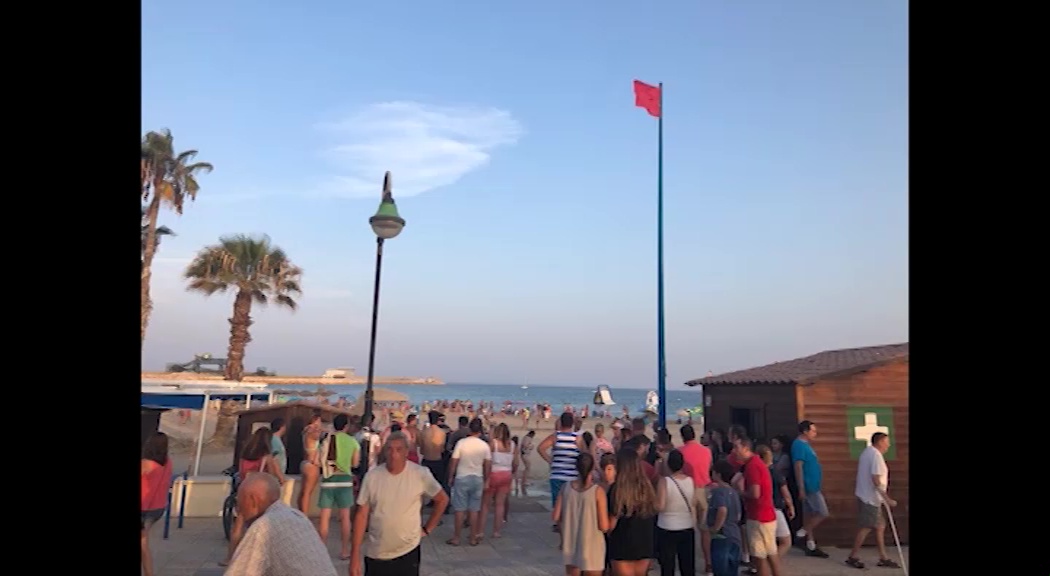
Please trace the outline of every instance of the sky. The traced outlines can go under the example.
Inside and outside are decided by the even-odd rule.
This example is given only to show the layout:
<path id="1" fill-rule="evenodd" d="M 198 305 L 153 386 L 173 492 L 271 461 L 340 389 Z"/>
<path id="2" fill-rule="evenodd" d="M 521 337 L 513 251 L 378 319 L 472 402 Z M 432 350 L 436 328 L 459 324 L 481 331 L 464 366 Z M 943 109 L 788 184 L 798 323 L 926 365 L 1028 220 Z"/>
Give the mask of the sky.
<path id="1" fill-rule="evenodd" d="M 232 296 L 187 293 L 181 273 L 196 252 L 227 234 L 266 234 L 304 270 L 299 310 L 256 307 L 245 364 L 297 375 L 318 375 L 330 367 L 366 369 L 376 243 L 367 221 L 378 207 L 384 170 L 392 171 L 394 196 L 407 224 L 400 236 L 385 243 L 376 360 L 376 375 L 435 376 L 450 382 L 564 384 L 655 387 L 657 378 L 656 269 L 657 120 L 633 104 L 632 80 L 664 84 L 665 297 L 668 387 L 680 387 L 685 380 L 836 349 L 908 341 L 908 53 L 907 2 L 780 1 L 642 2 L 619 0 L 495 2 L 488 0 L 366 2 L 182 1 L 143 0 L 142 131 L 171 128 L 177 150 L 196 149 L 216 170 L 199 178 L 201 192 L 181 216 L 164 212 L 160 221 L 178 234 L 164 240 L 153 266 L 154 309 L 143 353 L 145 370 L 190 360 L 195 352 L 226 356 Z"/>

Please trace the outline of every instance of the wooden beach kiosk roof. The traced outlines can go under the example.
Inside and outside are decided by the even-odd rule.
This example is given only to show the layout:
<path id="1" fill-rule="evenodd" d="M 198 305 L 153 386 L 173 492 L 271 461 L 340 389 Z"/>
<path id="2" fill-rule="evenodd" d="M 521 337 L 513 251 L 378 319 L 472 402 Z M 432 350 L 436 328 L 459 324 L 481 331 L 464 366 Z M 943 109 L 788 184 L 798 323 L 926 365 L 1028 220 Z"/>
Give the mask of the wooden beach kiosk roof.
<path id="1" fill-rule="evenodd" d="M 686 381 L 686 386 L 739 385 L 803 385 L 832 377 L 845 376 L 909 356 L 909 343 L 885 345 L 826 351 L 802 358 L 774 363 L 758 367 Z"/>
<path id="2" fill-rule="evenodd" d="M 373 401 L 380 404 L 380 407 L 393 405 L 408 401 L 407 395 L 392 390 L 381 388 L 373 388 Z M 350 408 L 351 413 L 357 415 L 362 415 L 364 408 L 364 391 L 356 399 L 352 408 Z"/>
<path id="3" fill-rule="evenodd" d="M 249 406 L 252 401 L 264 401 L 272 404 L 273 396 L 266 384 L 208 380 L 204 381 L 184 380 L 150 380 L 141 382 L 141 407 L 154 410 L 185 409 L 201 410 L 202 414 L 193 469 L 193 474 L 197 475 L 199 470 L 207 415 L 206 405 L 212 400 L 232 400 L 245 401 Z"/>

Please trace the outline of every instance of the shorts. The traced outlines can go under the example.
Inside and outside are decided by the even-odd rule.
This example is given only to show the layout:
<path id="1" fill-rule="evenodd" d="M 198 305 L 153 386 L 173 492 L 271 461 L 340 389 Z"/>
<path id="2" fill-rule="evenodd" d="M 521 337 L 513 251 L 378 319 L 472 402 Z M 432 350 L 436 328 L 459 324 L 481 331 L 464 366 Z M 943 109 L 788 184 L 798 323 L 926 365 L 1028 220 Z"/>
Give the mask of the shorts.
<path id="1" fill-rule="evenodd" d="M 455 478 L 452 488 L 452 496 L 451 501 L 454 512 L 476 512 L 480 511 L 484 482 L 482 476 L 470 475 Z"/>
<path id="2" fill-rule="evenodd" d="M 706 519 L 707 512 L 709 507 L 709 497 L 706 488 L 697 486 L 695 486 L 694 491 L 698 500 L 698 509 L 699 517 Z"/>
<path id="3" fill-rule="evenodd" d="M 777 539 L 784 538 L 791 538 L 791 532 L 786 516 L 782 510 L 775 510 L 776 518 L 776 526 L 775 535 Z"/>
<path id="4" fill-rule="evenodd" d="M 163 517 L 166 509 L 163 508 L 159 509 L 141 511 L 141 529 L 145 529 Z"/>
<path id="5" fill-rule="evenodd" d="M 370 576 L 419 576 L 420 572 L 421 554 L 421 549 L 419 545 L 416 548 L 401 556 L 386 560 L 370 558 L 366 556 L 364 559 L 364 573 Z"/>
<path id="6" fill-rule="evenodd" d="M 858 523 L 860 528 L 869 528 L 867 529 L 882 528 L 884 521 L 882 515 L 882 510 L 881 506 L 874 506 L 863 501 L 858 498 Z"/>
<path id="7" fill-rule="evenodd" d="M 776 521 L 766 522 L 760 522 L 753 520 L 747 520 L 746 527 L 750 556 L 761 559 L 777 555 L 776 530 Z"/>
<path id="8" fill-rule="evenodd" d="M 489 485 L 489 489 L 485 492 L 490 494 L 502 492 L 509 492 L 511 488 L 513 479 L 511 471 L 495 471 L 490 473 Z"/>
<path id="9" fill-rule="evenodd" d="M 320 493 L 318 501 L 318 508 L 322 510 L 338 509 L 339 510 L 352 508 L 354 504 L 354 498 L 353 477 L 348 474 L 338 474 L 322 480 L 320 484 Z"/>
<path id="10" fill-rule="evenodd" d="M 829 513 L 825 498 L 822 493 L 818 491 L 819 492 L 807 493 L 803 505 L 804 512 L 807 514 L 812 514 L 821 517 L 828 517 Z"/>
<path id="11" fill-rule="evenodd" d="M 551 501 L 552 507 L 556 505 L 556 502 L 562 488 L 567 481 L 567 480 L 554 479 L 550 479 L 549 483 L 551 495 Z"/>

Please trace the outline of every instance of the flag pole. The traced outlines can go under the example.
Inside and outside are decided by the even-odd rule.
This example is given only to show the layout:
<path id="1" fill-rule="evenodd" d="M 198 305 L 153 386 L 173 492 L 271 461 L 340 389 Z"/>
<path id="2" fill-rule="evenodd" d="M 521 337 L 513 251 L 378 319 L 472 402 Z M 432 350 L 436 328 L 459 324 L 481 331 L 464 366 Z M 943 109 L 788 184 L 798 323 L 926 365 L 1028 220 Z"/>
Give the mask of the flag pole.
<path id="1" fill-rule="evenodd" d="M 666 428 L 666 412 L 667 408 L 666 395 L 665 327 L 664 314 L 664 273 L 663 250 L 663 110 L 663 85 L 661 81 L 658 85 L 659 108 L 658 127 L 658 148 L 657 233 L 658 237 L 657 250 L 657 294 L 658 364 L 658 423 L 661 428 Z"/>

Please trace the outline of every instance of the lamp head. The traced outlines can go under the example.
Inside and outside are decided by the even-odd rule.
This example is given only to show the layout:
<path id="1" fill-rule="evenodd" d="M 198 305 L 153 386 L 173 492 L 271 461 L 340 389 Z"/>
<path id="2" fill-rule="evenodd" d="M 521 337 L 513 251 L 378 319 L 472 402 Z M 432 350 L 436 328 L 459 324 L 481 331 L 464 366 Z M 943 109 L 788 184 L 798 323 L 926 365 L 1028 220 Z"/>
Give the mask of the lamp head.
<path id="1" fill-rule="evenodd" d="M 377 237 L 384 240 L 396 237 L 402 230 L 405 225 L 405 220 L 399 216 L 397 208 L 392 195 L 392 179 L 391 174 L 388 170 L 384 176 L 382 200 L 376 214 L 369 218 L 369 222 Z"/>

